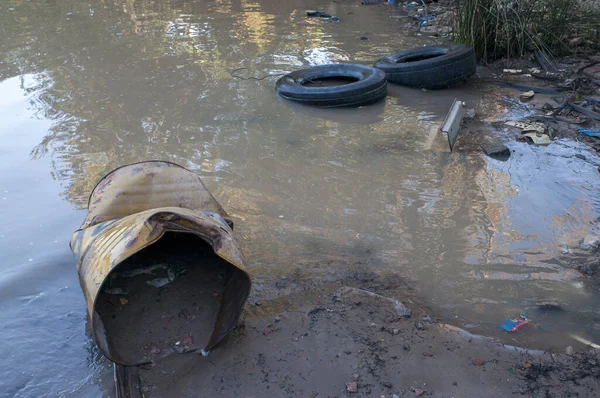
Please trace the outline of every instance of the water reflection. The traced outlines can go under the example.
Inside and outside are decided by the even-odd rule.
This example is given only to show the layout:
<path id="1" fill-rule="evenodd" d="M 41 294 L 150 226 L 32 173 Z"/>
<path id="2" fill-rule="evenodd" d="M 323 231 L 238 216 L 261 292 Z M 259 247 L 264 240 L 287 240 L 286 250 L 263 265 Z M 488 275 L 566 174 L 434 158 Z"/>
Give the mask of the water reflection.
<path id="1" fill-rule="evenodd" d="M 438 124 L 457 94 L 495 119 L 508 108 L 500 101 L 490 101 L 473 85 L 441 92 L 424 92 L 391 86 L 387 101 L 357 110 L 313 110 L 280 101 L 274 92 L 274 79 L 259 82 L 233 79 L 228 71 L 245 66 L 249 75 L 263 75 L 326 62 L 354 61 L 367 63 L 394 49 L 416 45 L 422 39 L 397 37 L 397 24 L 385 15 L 399 12 L 392 7 L 362 7 L 358 4 L 332 3 L 323 10 L 343 17 L 340 23 L 305 18 L 304 10 L 323 5 L 315 0 L 291 2 L 220 0 L 214 2 L 129 0 L 79 2 L 74 0 L 29 2 L 10 0 L 0 8 L 0 80 L 35 72 L 37 95 L 30 105 L 53 124 L 31 153 L 32 160 L 51 159 L 51 171 L 67 201 L 82 208 L 99 177 L 121 164 L 152 159 L 170 160 L 199 172 L 222 204 L 236 219 L 236 229 L 257 282 L 254 294 L 265 299 L 288 293 L 298 281 L 280 285 L 268 282 L 304 273 L 311 282 L 342 279 L 357 272 L 395 270 L 412 282 L 424 299 L 443 308 L 445 314 L 495 327 L 501 317 L 519 311 L 524 302 L 547 296 L 548 291 L 565 300 L 573 300 L 575 272 L 552 260 L 561 253 L 555 242 L 572 247 L 579 232 L 565 224 L 579 225 L 594 218 L 598 210 L 597 199 L 589 199 L 598 186 L 591 182 L 592 165 L 582 167 L 579 179 L 572 179 L 572 169 L 563 169 L 562 157 L 546 159 L 561 147 L 553 144 L 548 151 L 520 145 L 511 161 L 501 165 L 469 151 L 454 153 L 432 150 Z M 586 326 L 598 320 L 597 298 L 581 307 L 589 316 Z M 581 216 L 565 222 L 561 217 L 583 207 L 577 203 L 593 203 Z M 570 182 L 555 190 L 554 178 Z M 540 197 L 554 197 L 540 208 Z M 533 160 L 546 168 L 535 173 Z M 370 41 L 356 39 L 368 30 Z M 551 232 L 552 225 L 560 225 L 558 234 Z M 556 340 L 545 334 L 547 346 Z"/>

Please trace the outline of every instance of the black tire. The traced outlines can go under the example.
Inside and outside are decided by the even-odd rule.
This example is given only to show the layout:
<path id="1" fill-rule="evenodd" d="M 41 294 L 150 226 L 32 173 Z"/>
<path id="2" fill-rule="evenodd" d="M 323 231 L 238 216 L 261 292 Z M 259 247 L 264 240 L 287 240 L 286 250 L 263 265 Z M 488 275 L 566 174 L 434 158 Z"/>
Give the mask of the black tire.
<path id="1" fill-rule="evenodd" d="M 283 98 L 308 105 L 314 105 L 328 107 L 340 107 L 359 106 L 379 101 L 387 96 L 387 84 L 385 73 L 369 66 L 356 64 L 337 64 L 333 65 L 322 65 L 296 71 L 282 77 L 276 83 L 277 92 Z M 308 87 L 303 85 L 308 82 L 327 78 L 356 79 L 356 81 L 343 85 L 327 87 Z"/>
<path id="2" fill-rule="evenodd" d="M 464 45 L 454 45 L 446 46 L 440 45 L 414 48 L 398 52 L 382 58 L 373 65 L 386 73 L 388 81 L 410 87 L 433 89 L 442 89 L 466 80 L 476 73 L 476 62 L 474 53 L 471 47 Z"/>

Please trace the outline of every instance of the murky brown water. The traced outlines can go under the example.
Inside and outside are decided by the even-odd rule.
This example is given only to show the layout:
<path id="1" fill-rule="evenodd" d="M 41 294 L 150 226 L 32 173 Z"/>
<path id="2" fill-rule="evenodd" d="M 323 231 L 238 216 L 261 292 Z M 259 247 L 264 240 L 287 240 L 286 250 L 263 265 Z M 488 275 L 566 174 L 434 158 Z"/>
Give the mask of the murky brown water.
<path id="1" fill-rule="evenodd" d="M 470 86 L 437 92 L 424 92 L 390 86 L 387 101 L 362 109 L 323 110 L 296 106 L 276 98 L 273 78 L 257 81 L 232 78 L 229 71 L 243 67 L 242 76 L 262 76 L 329 62 L 370 62 L 394 50 L 426 43 L 426 38 L 407 36 L 397 19 L 400 9 L 386 6 L 361 7 L 358 1 L 271 1 L 61 0 L 4 0 L 0 5 L 0 250 L 3 260 L 0 266 L 0 391 L 1 397 L 110 396 L 112 369 L 85 335 L 85 307 L 67 242 L 83 218 L 87 195 L 100 177 L 121 164 L 152 159 L 171 160 L 198 172 L 224 207 L 235 217 L 236 229 L 255 280 L 254 300 L 267 300 L 306 285 L 348 278 L 367 272 L 394 271 L 414 285 L 418 296 L 447 319 L 474 332 L 496 335 L 513 344 L 559 348 L 574 343 L 567 335 L 574 332 L 596 342 L 600 340 L 599 296 L 573 268 L 578 240 L 591 232 L 599 210 L 597 160 L 583 145 L 565 140 L 541 149 L 517 142 L 509 145 L 516 152 L 506 164 L 484 158 L 476 151 L 445 152 L 434 134 L 454 98 L 459 97 L 494 121 L 508 108 L 497 91 Z M 504 318 L 517 316 L 526 310 L 537 326 L 508 335 L 496 327 Z M 566 311 L 545 315 L 534 308 L 537 301 L 560 301 Z M 318 8 L 340 17 L 340 22 L 305 18 L 305 10 Z M 588 161 L 571 157 L 580 151 Z"/>

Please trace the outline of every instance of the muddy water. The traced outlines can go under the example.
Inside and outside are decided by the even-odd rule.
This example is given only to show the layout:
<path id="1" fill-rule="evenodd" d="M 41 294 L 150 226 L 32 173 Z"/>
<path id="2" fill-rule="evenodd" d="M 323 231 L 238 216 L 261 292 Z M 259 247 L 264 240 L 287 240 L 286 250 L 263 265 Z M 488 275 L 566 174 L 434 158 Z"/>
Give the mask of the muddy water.
<path id="1" fill-rule="evenodd" d="M 432 93 L 391 87 L 386 102 L 355 110 L 318 110 L 286 104 L 274 94 L 274 77 L 258 81 L 233 78 L 229 71 L 242 68 L 236 75 L 260 77 L 329 62 L 369 62 L 396 49 L 428 43 L 426 38 L 406 35 L 399 21 L 402 10 L 386 6 L 361 7 L 358 1 L 253 1 L 37 0 L 3 0 L 0 9 L 0 248 L 3 260 L 0 264 L 0 396 L 23 397 L 58 396 L 111 396 L 111 367 L 86 336 L 85 308 L 67 241 L 84 216 L 87 196 L 99 177 L 121 164 L 152 159 L 172 160 L 200 173 L 215 196 L 235 218 L 236 229 L 255 280 L 254 300 L 267 300 L 310 285 L 339 280 L 346 281 L 370 273 L 394 272 L 411 283 L 420 299 L 444 319 L 475 332 L 497 336 L 512 344 L 552 348 L 573 344 L 571 332 L 598 343 L 600 336 L 599 294 L 574 267 L 588 260 L 577 248 L 579 240 L 592 232 L 599 208 L 597 158 L 577 142 L 563 141 L 541 149 L 517 142 L 509 143 L 514 155 L 504 163 L 480 157 L 476 145 L 463 145 L 450 155 L 434 132 L 456 96 L 492 121 L 510 112 L 521 115 L 529 110 L 506 101 L 498 90 L 474 85 Z M 509 336 L 496 326 L 506 318 L 517 317 L 524 310 L 535 323 Z M 305 10 L 318 8 L 340 17 L 340 22 L 305 18 Z M 538 301 L 562 302 L 564 312 L 544 313 L 535 308 Z M 587 161 L 572 157 L 576 153 L 585 154 Z"/>

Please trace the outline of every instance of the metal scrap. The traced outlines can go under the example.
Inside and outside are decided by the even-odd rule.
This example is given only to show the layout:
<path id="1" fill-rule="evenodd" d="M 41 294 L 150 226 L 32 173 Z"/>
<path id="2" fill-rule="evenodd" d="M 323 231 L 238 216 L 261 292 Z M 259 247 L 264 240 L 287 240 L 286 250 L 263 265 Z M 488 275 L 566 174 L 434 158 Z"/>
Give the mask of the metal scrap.
<path id="1" fill-rule="evenodd" d="M 461 124 L 464 114 L 464 107 L 465 103 L 461 101 L 455 99 L 444 121 L 440 127 L 440 131 L 447 134 L 450 151 L 452 151 L 455 144 L 458 138 L 460 132 L 460 128 Z"/>

